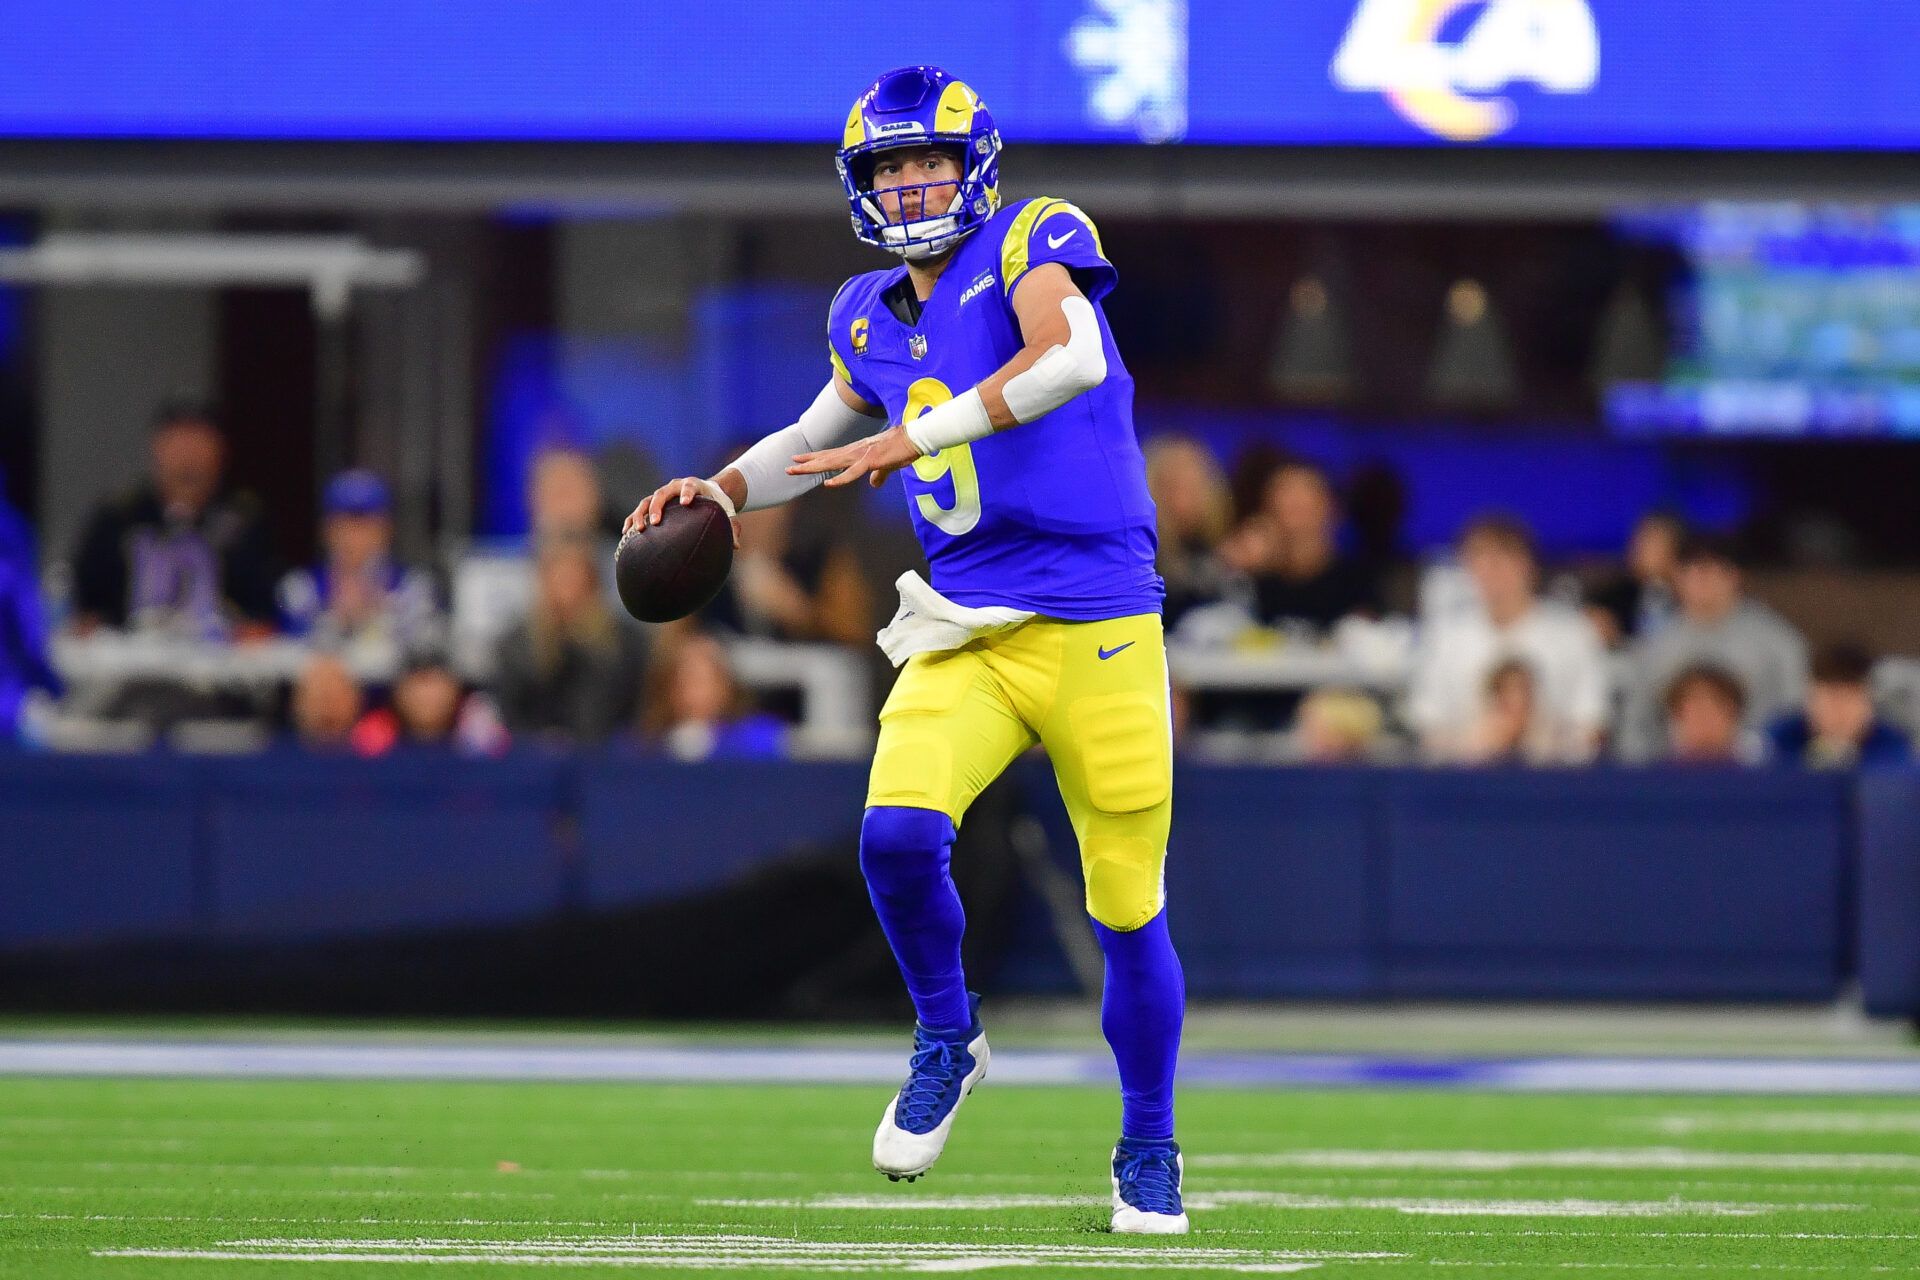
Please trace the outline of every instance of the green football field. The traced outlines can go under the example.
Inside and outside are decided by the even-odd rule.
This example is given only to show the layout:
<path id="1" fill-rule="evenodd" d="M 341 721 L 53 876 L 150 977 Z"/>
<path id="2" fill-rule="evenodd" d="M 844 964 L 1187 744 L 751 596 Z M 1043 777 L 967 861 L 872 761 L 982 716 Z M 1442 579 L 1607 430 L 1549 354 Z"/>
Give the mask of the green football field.
<path id="1" fill-rule="evenodd" d="M 815 1085 L 75 1078 L 0 1076 L 0 1276 L 101 1278 L 392 1275 L 416 1267 L 435 1277 L 571 1271 L 775 1274 L 997 1272 L 1027 1276 L 1312 1272 L 1329 1277 L 1642 1275 L 1920 1275 L 1920 1097 L 1569 1095 L 1402 1089 L 1191 1089 L 1181 1101 L 1193 1235 L 1175 1240 L 1113 1238 L 1104 1228 L 1115 1102 L 1107 1089 L 986 1084 L 968 1105 L 942 1163 L 919 1183 L 892 1185 L 867 1167 L 868 1141 L 888 1091 L 872 1085 Z"/>

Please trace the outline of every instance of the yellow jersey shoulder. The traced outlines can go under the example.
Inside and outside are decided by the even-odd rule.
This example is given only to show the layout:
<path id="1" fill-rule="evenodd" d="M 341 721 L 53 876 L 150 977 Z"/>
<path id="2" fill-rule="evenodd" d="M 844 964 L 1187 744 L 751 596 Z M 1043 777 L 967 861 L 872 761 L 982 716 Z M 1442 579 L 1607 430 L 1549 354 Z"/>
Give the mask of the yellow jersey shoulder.
<path id="1" fill-rule="evenodd" d="M 1104 259 L 1098 228 L 1089 215 L 1071 202 L 1054 197 L 1038 196 L 1016 202 L 995 218 L 995 223 L 1004 219 L 999 256 L 1002 287 L 1009 291 L 1040 257 L 1035 252 L 1036 236 L 1055 238 L 1062 244 L 1071 232 L 1062 230 L 1061 219 L 1077 222 L 1090 234 L 1095 253 Z"/>

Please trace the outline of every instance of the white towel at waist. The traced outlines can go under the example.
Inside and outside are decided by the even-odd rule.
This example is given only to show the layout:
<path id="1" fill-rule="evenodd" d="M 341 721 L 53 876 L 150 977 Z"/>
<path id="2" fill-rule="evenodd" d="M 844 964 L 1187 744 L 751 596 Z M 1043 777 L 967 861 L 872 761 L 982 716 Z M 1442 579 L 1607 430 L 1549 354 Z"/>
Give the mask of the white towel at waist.
<path id="1" fill-rule="evenodd" d="M 931 587 L 917 572 L 908 571 L 896 580 L 901 603 L 891 622 L 877 634 L 878 643 L 894 666 L 902 666 L 913 654 L 955 649 L 978 637 L 1020 625 L 1036 616 L 1033 612 L 998 606 L 964 607 L 948 599 Z"/>

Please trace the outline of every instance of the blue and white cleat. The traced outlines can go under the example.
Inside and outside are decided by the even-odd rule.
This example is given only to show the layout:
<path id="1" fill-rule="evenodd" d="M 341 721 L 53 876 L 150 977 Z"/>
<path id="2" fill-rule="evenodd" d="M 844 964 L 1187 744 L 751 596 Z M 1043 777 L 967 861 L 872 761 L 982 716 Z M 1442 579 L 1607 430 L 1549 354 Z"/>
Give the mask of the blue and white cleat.
<path id="1" fill-rule="evenodd" d="M 959 1106 L 986 1073 L 991 1055 L 978 1016 L 979 996 L 969 992 L 969 1009 L 974 1019 L 965 1039 L 942 1040 L 929 1035 L 924 1027 L 916 1025 L 915 1048 L 906 1082 L 887 1106 L 873 1143 L 873 1166 L 893 1181 L 915 1180 L 932 1166 L 942 1152 Z"/>
<path id="2" fill-rule="evenodd" d="M 1114 1149 L 1112 1159 L 1113 1209 L 1111 1230 L 1116 1233 L 1162 1234 L 1187 1234 L 1190 1223 L 1182 1205 L 1181 1190 L 1183 1163 L 1178 1145 L 1174 1142 L 1122 1138 Z"/>

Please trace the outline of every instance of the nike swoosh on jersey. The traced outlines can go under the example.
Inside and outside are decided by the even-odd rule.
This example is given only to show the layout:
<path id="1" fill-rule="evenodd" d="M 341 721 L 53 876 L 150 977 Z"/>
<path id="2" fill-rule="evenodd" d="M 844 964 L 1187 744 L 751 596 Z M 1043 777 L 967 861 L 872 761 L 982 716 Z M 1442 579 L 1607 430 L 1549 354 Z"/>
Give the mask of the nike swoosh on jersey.
<path id="1" fill-rule="evenodd" d="M 1112 657 L 1124 650 L 1131 647 L 1135 642 L 1126 642 L 1109 650 L 1103 646 L 1098 649 L 1098 658 L 1103 661 Z"/>
<path id="2" fill-rule="evenodd" d="M 1047 244 L 1050 249 L 1056 249 L 1077 233 L 1077 227 L 1057 237 L 1047 236 Z"/>

